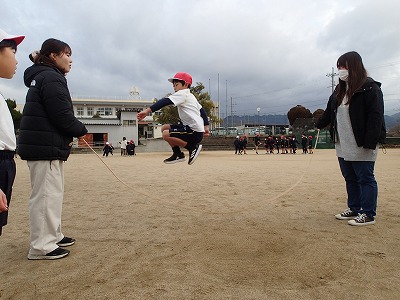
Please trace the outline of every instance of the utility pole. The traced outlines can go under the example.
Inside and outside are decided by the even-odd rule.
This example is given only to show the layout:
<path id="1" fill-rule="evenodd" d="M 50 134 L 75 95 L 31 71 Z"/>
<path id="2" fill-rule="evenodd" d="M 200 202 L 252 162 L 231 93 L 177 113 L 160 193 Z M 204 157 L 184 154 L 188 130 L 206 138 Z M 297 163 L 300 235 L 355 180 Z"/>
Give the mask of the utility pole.
<path id="1" fill-rule="evenodd" d="M 338 75 L 338 74 L 334 72 L 334 67 L 332 67 L 332 73 L 330 73 L 326 74 L 327 77 L 331 77 L 331 86 L 328 87 L 331 87 L 332 91 L 332 93 L 334 92 L 335 84 L 334 77 Z"/>
<path id="2" fill-rule="evenodd" d="M 228 95 L 227 97 L 228 90 L 227 92 L 228 88 L 227 79 L 226 81 L 226 125 L 225 123 L 226 131 L 226 135 L 228 134 L 227 127 L 229 126 L 228 121 Z"/>
<path id="3" fill-rule="evenodd" d="M 218 72 L 217 85 L 217 94 L 218 110 L 218 120 L 219 122 L 221 117 L 220 110 L 220 105 L 219 90 L 219 74 Z M 220 126 L 221 126 L 221 124 L 217 124 Z"/>
<path id="4" fill-rule="evenodd" d="M 233 101 L 232 103 L 233 98 L 231 96 L 231 127 L 234 127 L 233 112 Z"/>
<path id="5" fill-rule="evenodd" d="M 211 96 L 211 80 L 209 77 L 209 93 L 210 101 L 212 99 Z"/>

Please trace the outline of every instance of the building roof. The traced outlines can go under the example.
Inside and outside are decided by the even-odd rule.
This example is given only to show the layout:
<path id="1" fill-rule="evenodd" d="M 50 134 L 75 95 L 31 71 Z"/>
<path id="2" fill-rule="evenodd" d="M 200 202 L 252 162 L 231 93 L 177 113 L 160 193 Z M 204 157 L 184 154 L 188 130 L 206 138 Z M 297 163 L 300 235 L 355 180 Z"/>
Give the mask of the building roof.
<path id="1" fill-rule="evenodd" d="M 105 105 L 114 106 L 129 106 L 138 107 L 149 106 L 153 104 L 153 100 L 144 100 L 122 99 L 106 99 L 84 98 L 73 98 L 72 101 L 73 105 L 102 105 L 107 106 Z"/>

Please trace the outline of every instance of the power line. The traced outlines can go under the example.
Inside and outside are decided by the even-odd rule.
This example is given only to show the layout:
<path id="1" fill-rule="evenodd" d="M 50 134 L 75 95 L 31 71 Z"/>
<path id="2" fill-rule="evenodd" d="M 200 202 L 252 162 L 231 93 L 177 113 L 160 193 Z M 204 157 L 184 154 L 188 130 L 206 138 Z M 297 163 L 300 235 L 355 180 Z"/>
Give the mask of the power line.
<path id="1" fill-rule="evenodd" d="M 394 66 L 398 64 L 400 64 L 400 61 L 393 61 L 395 62 L 390 62 L 379 65 L 374 66 L 366 68 L 369 69 L 374 69 L 386 67 L 390 67 Z"/>

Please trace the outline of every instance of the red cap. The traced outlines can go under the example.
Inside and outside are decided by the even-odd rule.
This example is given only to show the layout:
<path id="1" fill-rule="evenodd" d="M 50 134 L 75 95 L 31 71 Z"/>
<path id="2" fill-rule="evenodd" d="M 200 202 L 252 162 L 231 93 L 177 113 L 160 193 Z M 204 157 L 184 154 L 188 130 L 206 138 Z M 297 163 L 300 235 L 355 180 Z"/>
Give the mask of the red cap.
<path id="1" fill-rule="evenodd" d="M 189 74 L 185 72 L 177 72 L 173 78 L 169 78 L 168 81 L 172 83 L 174 79 L 177 80 L 182 80 L 191 85 L 192 83 L 192 76 Z"/>
<path id="2" fill-rule="evenodd" d="M 5 31 L 0 29 L 0 43 L 3 40 L 14 40 L 17 45 L 18 45 L 24 40 L 25 36 L 23 35 L 11 35 L 6 32 Z"/>
<path id="3" fill-rule="evenodd" d="M 16 36 L 10 35 L 1 29 L 0 30 L 0 42 L 4 40 L 14 40 L 18 46 L 21 42 L 22 42 L 25 37 L 26 36 Z"/>

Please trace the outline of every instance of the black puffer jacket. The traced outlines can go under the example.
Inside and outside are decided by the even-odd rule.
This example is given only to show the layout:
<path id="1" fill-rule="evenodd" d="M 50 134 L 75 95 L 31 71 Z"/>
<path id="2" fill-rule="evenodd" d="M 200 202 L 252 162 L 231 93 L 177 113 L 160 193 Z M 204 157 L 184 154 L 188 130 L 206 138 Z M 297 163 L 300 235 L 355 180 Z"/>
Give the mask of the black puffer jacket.
<path id="1" fill-rule="evenodd" d="M 20 131 L 18 139 L 18 153 L 23 160 L 61 160 L 66 161 L 70 154 L 71 148 L 69 144 L 73 141 L 73 137 L 79 137 L 86 134 L 87 130 L 83 123 L 77 120 L 74 115 L 72 101 L 69 92 L 65 76 L 57 69 L 49 66 L 41 65 L 34 65 L 25 70 L 24 79 L 25 84 L 29 89 L 27 95 L 20 126 Z"/>
<path id="2" fill-rule="evenodd" d="M 351 124 L 357 145 L 367 149 L 375 149 L 378 143 L 384 143 L 386 136 L 386 128 L 384 118 L 384 105 L 382 92 L 380 88 L 381 84 L 375 81 L 371 78 L 368 78 L 360 89 L 355 92 L 351 99 L 349 106 L 349 112 Z M 331 139 L 336 143 L 337 126 L 336 122 L 337 104 L 337 95 L 336 90 L 330 97 L 324 113 L 315 126 L 320 129 L 330 125 L 330 131 Z"/>

